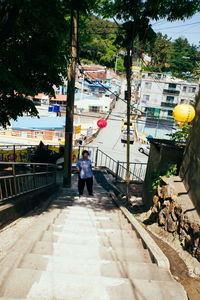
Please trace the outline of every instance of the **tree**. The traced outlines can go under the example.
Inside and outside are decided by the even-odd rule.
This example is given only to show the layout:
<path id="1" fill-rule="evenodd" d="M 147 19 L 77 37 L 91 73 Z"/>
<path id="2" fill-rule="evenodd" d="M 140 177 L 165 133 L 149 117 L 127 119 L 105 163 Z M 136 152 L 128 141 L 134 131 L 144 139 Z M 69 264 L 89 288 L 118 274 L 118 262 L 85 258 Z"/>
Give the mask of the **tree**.
<path id="1" fill-rule="evenodd" d="M 169 59 L 169 47 L 171 46 L 170 37 L 169 39 L 167 35 L 162 35 L 161 33 L 157 33 L 156 39 L 154 45 L 147 48 L 147 52 L 148 52 L 152 59 L 152 65 L 155 67 L 156 71 L 160 72 L 165 71 L 167 63 Z"/>
<path id="2" fill-rule="evenodd" d="M 190 45 L 187 39 L 185 38 L 179 37 L 179 38 L 174 41 L 176 42 L 171 43 L 171 46 L 169 50 L 169 56 L 170 56 L 168 61 L 170 66 L 170 70 L 171 70 L 173 74 L 179 77 L 183 77 L 185 72 L 191 72 L 195 69 L 196 65 L 195 57 L 199 56 L 198 55 L 198 51 L 194 45 Z M 192 58 L 194 59 L 189 59 Z"/>
<path id="3" fill-rule="evenodd" d="M 184 124 L 182 128 L 182 129 L 176 131 L 176 132 L 169 134 L 168 135 L 172 141 L 182 143 L 186 143 L 188 137 L 190 132 L 190 130 L 192 126 L 189 124 Z"/>
<path id="4" fill-rule="evenodd" d="M 0 124 L 5 127 L 9 123 L 11 118 L 16 119 L 24 113 L 27 113 L 33 116 L 37 116 L 37 110 L 28 96 L 34 96 L 41 92 L 54 97 L 53 85 L 58 86 L 62 84 L 62 76 L 65 76 L 67 71 L 67 32 L 66 10 L 61 0 L 49 0 L 47 6 L 45 1 L 37 0 L 10 0 L 4 1 L 2 0 L 0 6 L 0 100 Z"/>
<path id="5" fill-rule="evenodd" d="M 80 36 L 84 36 L 80 43 L 80 58 L 87 62 L 91 62 L 104 65 L 110 68 L 115 68 L 116 56 L 118 54 L 118 59 L 117 70 L 121 72 L 124 70 L 123 66 L 123 62 L 122 55 L 117 53 L 119 53 L 120 48 L 115 45 L 117 30 L 118 29 L 115 23 L 110 21 L 104 20 L 96 16 L 90 16 L 85 22 L 85 24 L 81 24 L 80 29 Z"/>

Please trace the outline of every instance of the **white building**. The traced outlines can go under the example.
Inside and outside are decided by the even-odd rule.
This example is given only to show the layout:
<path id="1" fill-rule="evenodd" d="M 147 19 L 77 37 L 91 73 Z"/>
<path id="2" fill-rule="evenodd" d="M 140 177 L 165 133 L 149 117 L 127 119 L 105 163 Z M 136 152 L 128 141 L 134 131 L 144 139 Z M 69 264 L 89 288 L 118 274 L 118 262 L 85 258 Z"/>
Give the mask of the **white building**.
<path id="1" fill-rule="evenodd" d="M 183 103 L 190 104 L 194 103 L 195 96 L 199 90 L 199 86 L 197 82 L 187 81 L 175 78 L 168 74 L 162 73 L 142 72 L 141 86 L 140 93 L 140 107 L 142 111 L 146 113 L 148 117 L 156 117 L 162 119 L 168 120 L 172 120 L 172 112 L 175 106 Z"/>
<path id="2" fill-rule="evenodd" d="M 80 95 L 78 93 L 75 97 L 75 103 L 74 105 L 75 111 L 79 112 L 80 111 L 85 112 L 89 112 L 106 113 L 110 111 L 113 100 L 109 97 L 104 96 L 102 97 L 98 97 L 94 95 L 88 95 L 84 94 Z"/>

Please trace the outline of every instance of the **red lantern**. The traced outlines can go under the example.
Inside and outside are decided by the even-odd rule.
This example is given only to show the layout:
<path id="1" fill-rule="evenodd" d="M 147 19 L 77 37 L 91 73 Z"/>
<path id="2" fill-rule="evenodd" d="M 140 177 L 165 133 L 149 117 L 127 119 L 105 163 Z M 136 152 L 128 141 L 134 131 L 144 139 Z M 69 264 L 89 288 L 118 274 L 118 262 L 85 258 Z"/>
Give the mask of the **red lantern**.
<path id="1" fill-rule="evenodd" d="M 107 126 L 107 121 L 105 119 L 101 119 L 97 121 L 97 125 L 99 128 L 103 128 Z"/>

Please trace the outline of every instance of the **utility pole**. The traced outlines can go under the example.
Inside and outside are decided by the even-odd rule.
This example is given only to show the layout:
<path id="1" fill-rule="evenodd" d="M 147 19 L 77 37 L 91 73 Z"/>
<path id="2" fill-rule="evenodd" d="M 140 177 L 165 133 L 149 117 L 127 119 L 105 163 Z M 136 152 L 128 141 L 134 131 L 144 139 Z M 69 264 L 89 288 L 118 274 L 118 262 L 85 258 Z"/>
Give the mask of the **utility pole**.
<path id="1" fill-rule="evenodd" d="M 115 75 L 117 71 L 117 64 L 119 56 L 117 52 L 115 64 Z"/>
<path id="2" fill-rule="evenodd" d="M 70 187 L 71 185 L 72 156 L 73 136 L 73 123 L 74 109 L 75 87 L 76 65 L 77 56 L 78 52 L 78 21 L 79 15 L 77 10 L 72 9 L 71 13 L 70 36 L 70 53 L 68 70 L 67 77 L 68 81 L 67 92 L 66 118 L 65 127 L 65 139 L 64 162 L 64 175 L 63 182 L 64 186 Z"/>
<path id="3" fill-rule="evenodd" d="M 127 99 L 127 158 L 126 177 L 126 182 L 127 198 L 129 197 L 129 193 L 130 177 L 130 112 L 131 94 L 131 76 L 132 56 L 132 52 L 130 48 L 127 48 L 127 54 L 124 59 L 125 59 L 124 63 L 126 70 L 127 88 L 126 101 Z"/>

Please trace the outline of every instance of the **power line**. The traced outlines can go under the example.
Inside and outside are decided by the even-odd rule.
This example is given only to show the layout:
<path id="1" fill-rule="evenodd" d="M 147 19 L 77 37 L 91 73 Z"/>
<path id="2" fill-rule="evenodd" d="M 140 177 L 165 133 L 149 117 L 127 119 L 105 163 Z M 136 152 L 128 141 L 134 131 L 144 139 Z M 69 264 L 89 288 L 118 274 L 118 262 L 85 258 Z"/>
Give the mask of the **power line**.
<path id="1" fill-rule="evenodd" d="M 194 22 L 194 23 L 179 25 L 170 27 L 170 26 L 166 28 L 159 28 L 155 30 L 168 30 L 169 28 L 169 30 L 172 29 L 183 27 L 188 26 L 199 24 L 200 24 L 200 22 Z"/>
<path id="2" fill-rule="evenodd" d="M 157 119 L 153 117 L 151 117 L 147 115 L 147 119 L 146 120 L 138 119 L 133 119 L 133 121 L 131 122 L 138 124 L 148 124 L 149 121 L 149 125 L 153 125 L 157 126 L 160 122 L 160 126 L 162 121 L 167 121 L 162 119 Z M 99 120 L 99 116 L 94 116 L 83 114 L 78 113 L 74 113 L 74 115 L 82 117 L 85 117 Z M 113 114 L 112 113 L 108 120 L 112 121 L 121 122 L 123 121 L 120 119 L 118 119 L 112 118 Z M 173 127 L 173 124 L 170 125 L 166 124 L 162 124 L 162 127 L 170 129 Z M 115 116 L 119 118 L 121 117 L 119 116 Z"/>

